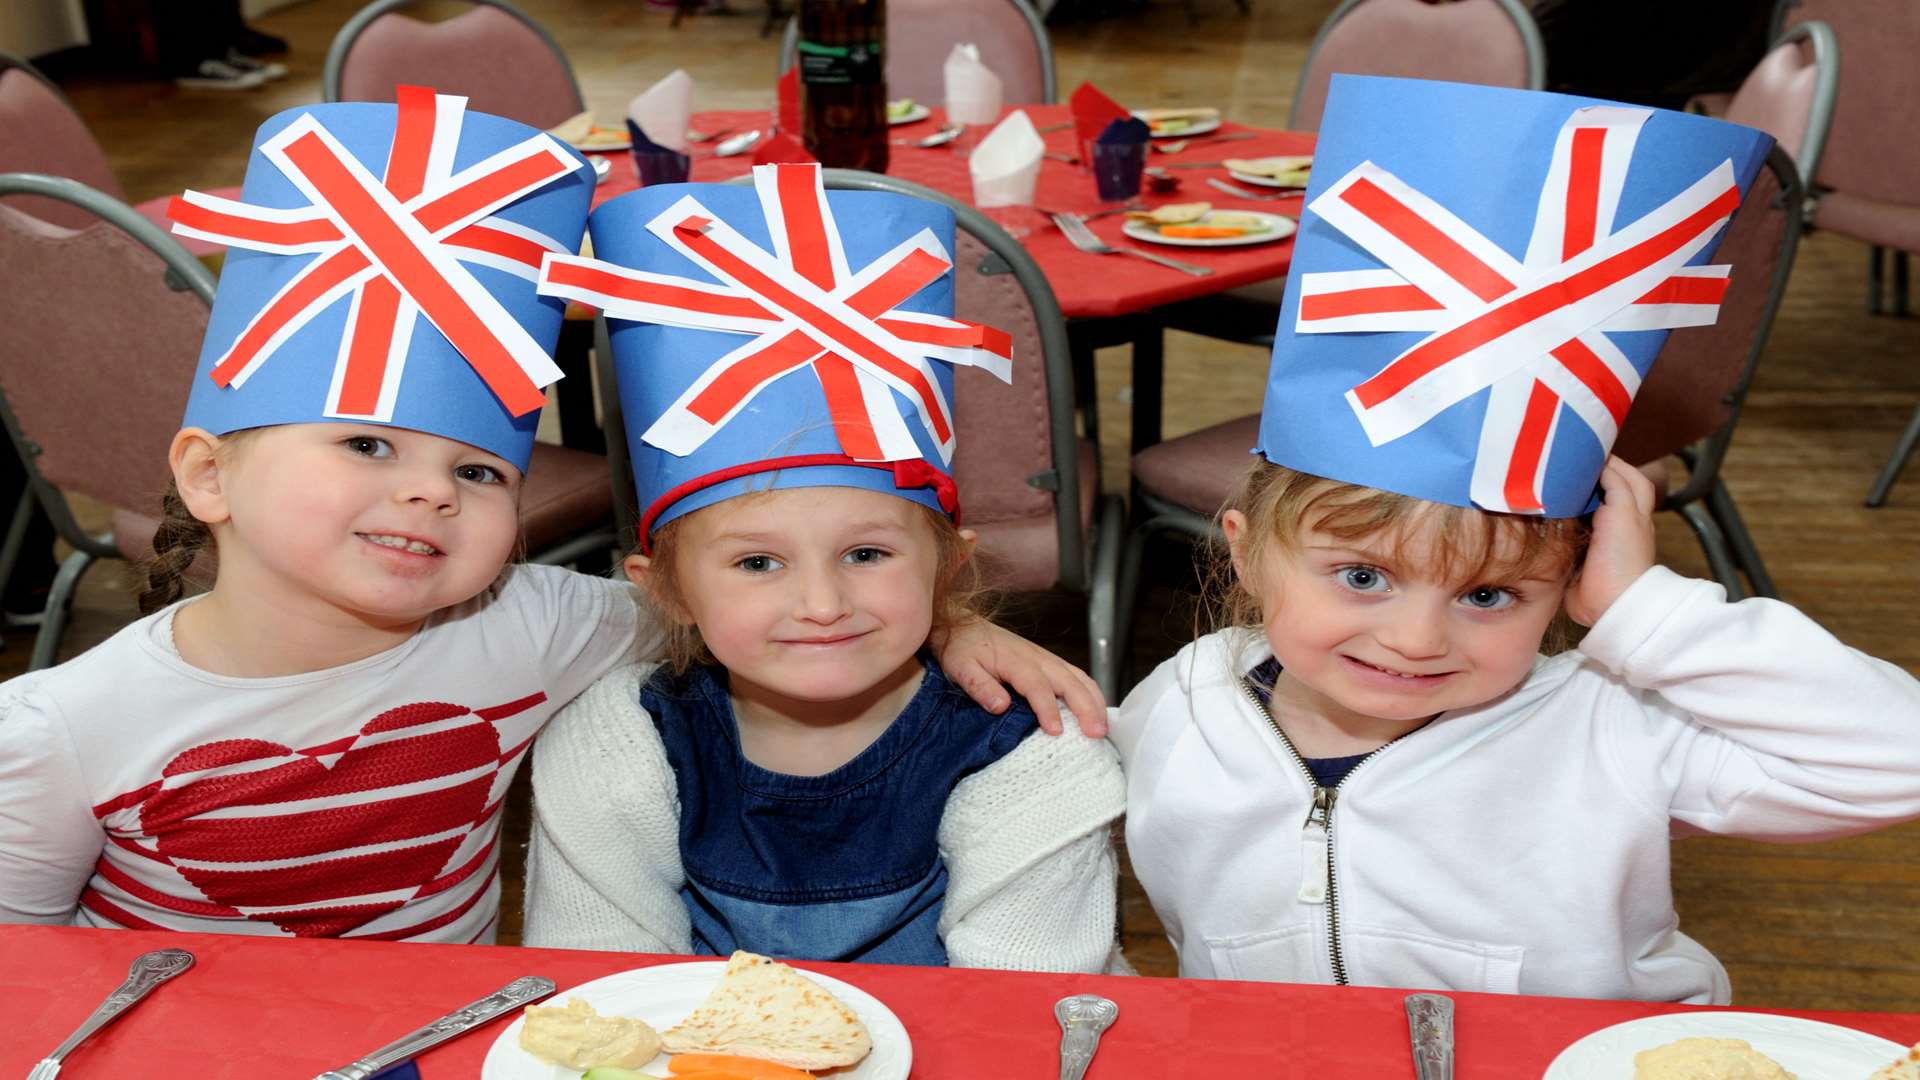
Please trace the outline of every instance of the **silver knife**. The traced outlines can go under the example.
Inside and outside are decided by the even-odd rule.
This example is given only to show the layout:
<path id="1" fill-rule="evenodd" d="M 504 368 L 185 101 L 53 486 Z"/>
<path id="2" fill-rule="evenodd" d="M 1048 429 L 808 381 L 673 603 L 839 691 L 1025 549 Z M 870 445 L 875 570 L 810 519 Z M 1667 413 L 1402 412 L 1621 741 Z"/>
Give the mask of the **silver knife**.
<path id="1" fill-rule="evenodd" d="M 1415 1073 L 1418 1080 L 1452 1080 L 1454 1055 L 1453 1002 L 1447 996 L 1431 993 L 1419 993 L 1406 996 L 1404 1003 L 1408 1021 Z"/>
<path id="2" fill-rule="evenodd" d="M 515 980 L 499 990 L 458 1009 L 401 1038 L 345 1066 L 321 1074 L 314 1080 L 363 1080 L 388 1067 L 413 1057 L 436 1045 L 473 1029 L 511 1010 L 541 999 L 553 993 L 557 987 L 552 980 L 537 976 L 526 976 Z"/>

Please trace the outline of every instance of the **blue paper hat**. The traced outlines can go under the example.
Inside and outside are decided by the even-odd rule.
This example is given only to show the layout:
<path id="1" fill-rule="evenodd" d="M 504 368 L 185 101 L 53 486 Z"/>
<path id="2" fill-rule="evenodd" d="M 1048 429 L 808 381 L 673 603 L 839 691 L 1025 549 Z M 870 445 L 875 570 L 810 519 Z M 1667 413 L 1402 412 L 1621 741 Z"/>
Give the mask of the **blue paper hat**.
<path id="1" fill-rule="evenodd" d="M 954 363 L 976 365 L 1009 379 L 1011 342 L 1005 332 L 953 319 L 953 212 L 931 201 L 890 193 L 824 190 L 817 164 L 756 166 L 753 187 L 678 183 L 645 188 L 603 204 L 589 220 L 596 259 L 558 256 L 548 260 L 540 291 L 603 308 L 611 321 L 611 344 L 640 505 L 642 550 L 656 528 L 686 513 L 750 490 L 823 486 L 855 487 L 895 494 L 957 516 L 958 502 L 949 468 L 955 443 L 951 405 Z"/>
<path id="2" fill-rule="evenodd" d="M 1730 271 L 1708 260 L 1773 141 L 1761 132 L 1702 117 L 1545 93 L 1400 79 L 1335 76 L 1330 90 L 1276 336 L 1257 449 L 1272 462 L 1300 471 L 1442 503 L 1557 517 L 1578 516 L 1596 505 L 1596 481 L 1640 383 L 1672 328 L 1712 324 Z"/>
<path id="3" fill-rule="evenodd" d="M 183 424 L 218 434 L 258 426 L 331 420 L 392 425 L 460 440 L 526 468 L 546 387 L 562 374 L 551 360 L 565 306 L 534 291 L 542 258 L 578 250 L 593 186 L 591 169 L 579 155 L 540 131 L 503 118 L 465 111 L 465 99 L 401 86 L 397 104 L 341 103 L 297 108 L 268 119 L 257 134 L 240 202 L 190 191 L 172 202 L 174 231 L 230 246 Z"/>

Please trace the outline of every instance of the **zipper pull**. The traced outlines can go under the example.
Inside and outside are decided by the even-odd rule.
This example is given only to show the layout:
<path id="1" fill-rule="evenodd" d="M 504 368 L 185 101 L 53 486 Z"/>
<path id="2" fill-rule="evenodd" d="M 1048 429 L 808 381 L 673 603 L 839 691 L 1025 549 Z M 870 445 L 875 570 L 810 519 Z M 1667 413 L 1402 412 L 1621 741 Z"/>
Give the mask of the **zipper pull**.
<path id="1" fill-rule="evenodd" d="M 1317 905 L 1327 903 L 1330 874 L 1328 828 L 1337 790 L 1316 785 L 1313 802 L 1303 826 L 1301 841 L 1301 880 L 1297 898 L 1302 903 Z"/>

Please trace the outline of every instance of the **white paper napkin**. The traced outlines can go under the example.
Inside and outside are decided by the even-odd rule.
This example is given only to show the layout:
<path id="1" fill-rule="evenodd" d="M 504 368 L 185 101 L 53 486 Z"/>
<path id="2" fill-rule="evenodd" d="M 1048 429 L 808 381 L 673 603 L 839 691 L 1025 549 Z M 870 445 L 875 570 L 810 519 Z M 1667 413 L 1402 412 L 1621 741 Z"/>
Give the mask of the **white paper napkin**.
<path id="1" fill-rule="evenodd" d="M 947 57 L 943 68 L 946 112 L 951 122 L 965 124 L 985 124 L 994 122 L 998 118 L 1002 104 L 1002 87 L 1000 78 L 980 62 L 977 47 L 969 42 L 956 45 Z"/>
<path id="2" fill-rule="evenodd" d="M 975 206 L 981 208 L 1032 205 L 1037 179 L 1046 147 L 1024 110 L 1017 110 L 996 126 L 976 148 L 969 160 Z"/>
<path id="3" fill-rule="evenodd" d="M 677 69 L 632 100 L 627 114 L 655 144 L 684 153 L 687 144 L 686 135 L 691 105 L 692 80 L 684 70 Z"/>

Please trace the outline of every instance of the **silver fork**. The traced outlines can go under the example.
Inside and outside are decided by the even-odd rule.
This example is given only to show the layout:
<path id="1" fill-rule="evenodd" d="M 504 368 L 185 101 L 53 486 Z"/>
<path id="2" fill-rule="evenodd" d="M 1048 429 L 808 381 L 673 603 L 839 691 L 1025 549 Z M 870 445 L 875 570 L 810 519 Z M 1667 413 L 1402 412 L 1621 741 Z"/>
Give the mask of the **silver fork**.
<path id="1" fill-rule="evenodd" d="M 1213 272 L 1212 268 L 1188 263 L 1140 250 L 1113 247 L 1103 242 L 1078 218 L 1069 214 L 1054 214 L 1052 219 L 1072 245 L 1081 251 L 1096 254 L 1122 254 L 1129 255 L 1195 276 L 1210 276 Z"/>
<path id="2" fill-rule="evenodd" d="M 53 1080 L 58 1076 L 64 1059 L 85 1040 L 128 1010 L 161 983 L 187 971 L 194 963 L 194 955 L 184 949 L 168 948 L 149 952 L 136 957 L 131 964 L 126 980 L 105 999 L 68 1038 L 29 1072 L 27 1080 Z"/>

